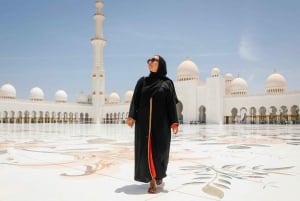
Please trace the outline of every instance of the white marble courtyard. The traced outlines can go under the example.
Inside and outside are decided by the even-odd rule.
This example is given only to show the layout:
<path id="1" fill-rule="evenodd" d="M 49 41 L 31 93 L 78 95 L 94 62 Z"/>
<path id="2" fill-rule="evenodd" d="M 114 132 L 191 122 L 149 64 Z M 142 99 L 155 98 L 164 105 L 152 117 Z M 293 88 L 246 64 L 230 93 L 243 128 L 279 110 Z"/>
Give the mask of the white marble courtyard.
<path id="1" fill-rule="evenodd" d="M 234 201 L 300 201 L 300 125 L 181 125 L 179 134 L 172 137 L 171 154 L 168 171 L 168 176 L 156 194 L 147 194 L 148 185 L 133 181 L 133 130 L 125 125 L 80 125 L 64 124 L 52 125 L 48 124 L 42 125 L 22 125 L 0 124 L 0 201 L 65 201 L 136 200 L 160 200 L 209 201 L 213 200 Z"/>

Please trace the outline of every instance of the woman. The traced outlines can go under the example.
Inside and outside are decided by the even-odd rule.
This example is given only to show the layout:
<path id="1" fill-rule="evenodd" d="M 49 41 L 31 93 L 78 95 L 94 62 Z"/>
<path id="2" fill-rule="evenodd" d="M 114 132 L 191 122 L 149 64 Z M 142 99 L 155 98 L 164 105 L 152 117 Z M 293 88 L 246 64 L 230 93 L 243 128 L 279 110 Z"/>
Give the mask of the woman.
<path id="1" fill-rule="evenodd" d="M 163 177 L 166 177 L 166 173 L 169 157 L 171 134 L 171 128 L 175 135 L 178 131 L 178 121 L 176 109 L 177 98 L 173 82 L 166 75 L 167 73 L 166 62 L 160 55 L 155 55 L 147 61 L 150 73 L 149 76 L 140 78 L 136 84 L 129 111 L 127 122 L 128 126 L 132 127 L 135 122 L 135 170 L 134 179 L 137 181 L 148 183 L 150 184 L 148 191 L 150 193 L 156 193 L 156 185 L 161 185 Z"/>

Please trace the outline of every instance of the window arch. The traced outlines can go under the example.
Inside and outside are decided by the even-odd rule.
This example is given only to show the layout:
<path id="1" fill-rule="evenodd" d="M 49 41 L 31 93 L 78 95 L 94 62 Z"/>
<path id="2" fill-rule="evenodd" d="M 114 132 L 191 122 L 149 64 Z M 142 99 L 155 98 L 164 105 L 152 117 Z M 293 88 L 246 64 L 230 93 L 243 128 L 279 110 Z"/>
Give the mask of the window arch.
<path id="1" fill-rule="evenodd" d="M 266 112 L 267 111 L 266 107 L 262 106 L 259 108 L 259 123 L 262 124 L 266 124 L 267 123 Z"/>
<path id="2" fill-rule="evenodd" d="M 277 108 L 275 106 L 271 106 L 268 111 L 269 113 L 269 124 L 276 124 L 277 122 Z"/>
<path id="3" fill-rule="evenodd" d="M 255 124 L 256 122 L 256 108 L 255 107 L 251 107 L 250 110 L 250 120 L 251 118 L 250 122 L 251 124 Z"/>
<path id="4" fill-rule="evenodd" d="M 232 123 L 234 123 L 238 122 L 237 118 L 238 110 L 237 108 L 232 108 L 231 113 L 232 119 Z"/>

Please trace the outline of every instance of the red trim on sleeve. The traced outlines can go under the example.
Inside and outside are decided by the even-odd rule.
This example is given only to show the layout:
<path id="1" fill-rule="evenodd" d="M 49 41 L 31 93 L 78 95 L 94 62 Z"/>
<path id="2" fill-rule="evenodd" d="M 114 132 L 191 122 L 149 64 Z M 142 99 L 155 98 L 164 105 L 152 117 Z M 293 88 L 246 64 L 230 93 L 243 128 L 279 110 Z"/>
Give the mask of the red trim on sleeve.
<path id="1" fill-rule="evenodd" d="M 178 123 L 173 123 L 171 126 L 172 129 L 177 128 L 178 128 Z"/>

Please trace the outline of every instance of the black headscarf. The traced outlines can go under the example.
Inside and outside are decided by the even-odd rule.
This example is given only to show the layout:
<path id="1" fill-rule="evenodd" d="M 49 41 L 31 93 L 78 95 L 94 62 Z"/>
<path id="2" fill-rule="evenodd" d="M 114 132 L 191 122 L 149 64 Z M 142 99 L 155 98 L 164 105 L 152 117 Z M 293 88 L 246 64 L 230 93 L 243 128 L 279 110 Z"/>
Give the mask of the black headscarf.
<path id="1" fill-rule="evenodd" d="M 159 64 L 157 72 L 158 75 L 162 77 L 165 77 L 167 73 L 166 60 L 165 62 L 164 58 L 158 55 L 159 59 Z"/>
<path id="2" fill-rule="evenodd" d="M 145 78 L 145 84 L 148 85 L 153 85 L 151 84 L 155 83 L 164 78 L 166 78 L 167 70 L 166 63 L 163 57 L 162 57 L 158 55 L 157 55 L 159 58 L 158 64 L 159 63 L 158 67 L 157 72 L 150 72 L 149 76 Z"/>
<path id="3" fill-rule="evenodd" d="M 169 79 L 166 77 L 167 71 L 166 63 L 164 59 L 164 58 L 158 55 L 157 55 L 159 58 L 158 64 L 159 63 L 157 72 L 150 72 L 149 76 L 145 77 L 144 82 L 143 89 L 142 87 L 143 94 L 142 92 L 143 96 L 141 102 L 143 103 L 147 103 L 151 96 L 152 97 L 154 95 L 161 86 L 164 80 Z"/>

